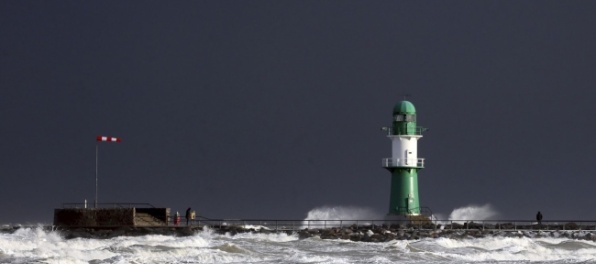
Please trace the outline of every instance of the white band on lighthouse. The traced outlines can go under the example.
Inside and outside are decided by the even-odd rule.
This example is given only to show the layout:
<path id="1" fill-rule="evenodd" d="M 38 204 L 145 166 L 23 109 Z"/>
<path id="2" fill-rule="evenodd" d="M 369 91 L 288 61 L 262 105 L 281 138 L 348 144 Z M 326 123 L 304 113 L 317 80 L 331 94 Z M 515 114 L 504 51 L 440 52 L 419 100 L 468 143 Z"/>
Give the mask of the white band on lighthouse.
<path id="1" fill-rule="evenodd" d="M 417 147 L 417 142 L 423 135 L 390 135 L 388 136 L 392 141 L 392 160 L 394 160 L 397 166 L 404 167 L 417 167 L 420 162 L 418 158 Z"/>

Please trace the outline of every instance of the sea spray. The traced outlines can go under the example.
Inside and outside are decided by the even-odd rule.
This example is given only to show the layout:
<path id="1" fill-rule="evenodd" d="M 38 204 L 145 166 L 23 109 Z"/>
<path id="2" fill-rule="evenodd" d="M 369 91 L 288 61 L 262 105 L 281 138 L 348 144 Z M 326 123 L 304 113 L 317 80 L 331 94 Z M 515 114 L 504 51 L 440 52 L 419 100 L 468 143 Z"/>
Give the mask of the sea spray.
<path id="1" fill-rule="evenodd" d="M 351 206 L 321 206 L 313 209 L 309 211 L 305 220 L 339 220 L 337 219 L 346 220 L 369 220 L 382 219 L 383 215 L 377 212 L 371 208 Z"/>
<path id="2" fill-rule="evenodd" d="M 381 220 L 385 218 L 385 215 L 378 212 L 371 208 L 352 206 L 321 206 L 308 211 L 307 216 L 304 220 L 303 225 L 318 225 L 323 224 L 328 227 L 334 226 L 338 226 L 346 221 L 362 221 L 362 223 L 372 220 Z M 457 208 L 452 211 L 447 219 L 450 221 L 461 223 L 468 221 L 477 221 L 493 219 L 499 215 L 496 209 L 490 204 L 486 204 L 481 206 L 475 205 L 470 205 Z M 431 219 L 436 221 L 445 220 L 444 216 L 441 214 L 434 214 Z M 343 222 L 332 220 L 342 220 Z"/>
<path id="3" fill-rule="evenodd" d="M 303 227 L 316 226 L 326 226 L 324 227 L 338 226 L 344 224 L 344 221 L 359 221 L 365 222 L 366 221 L 383 219 L 383 215 L 371 208 L 351 206 L 322 206 L 310 210 L 303 222 Z M 330 221 L 333 220 L 342 220 L 342 222 L 338 221 Z"/>
<path id="4" fill-rule="evenodd" d="M 457 208 L 452 211 L 448 219 L 448 220 L 453 221 L 459 222 L 472 221 L 476 220 L 477 221 L 492 219 L 498 215 L 498 212 L 490 204 L 486 204 L 482 206 L 471 205 L 464 207 Z"/>

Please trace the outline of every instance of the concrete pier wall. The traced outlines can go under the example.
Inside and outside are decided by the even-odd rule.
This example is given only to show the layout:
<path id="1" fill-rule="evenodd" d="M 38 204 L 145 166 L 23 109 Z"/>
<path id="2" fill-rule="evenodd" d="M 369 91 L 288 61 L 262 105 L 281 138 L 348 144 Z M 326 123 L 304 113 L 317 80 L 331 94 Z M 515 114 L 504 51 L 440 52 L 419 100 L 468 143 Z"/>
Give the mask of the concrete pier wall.
<path id="1" fill-rule="evenodd" d="M 166 226 L 169 224 L 170 212 L 170 208 L 135 208 L 135 226 Z"/>
<path id="2" fill-rule="evenodd" d="M 54 216 L 54 225 L 66 227 L 103 227 L 126 226 L 167 226 L 168 222 L 169 208 L 65 208 L 61 209 L 55 209 Z"/>

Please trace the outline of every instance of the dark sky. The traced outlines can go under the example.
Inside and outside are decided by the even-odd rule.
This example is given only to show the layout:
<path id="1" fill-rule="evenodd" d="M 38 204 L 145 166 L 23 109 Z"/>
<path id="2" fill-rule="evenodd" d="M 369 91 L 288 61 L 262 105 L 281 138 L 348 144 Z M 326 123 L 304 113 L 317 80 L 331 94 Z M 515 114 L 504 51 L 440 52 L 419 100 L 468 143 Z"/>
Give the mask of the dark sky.
<path id="1" fill-rule="evenodd" d="M 418 124 L 430 129 L 419 142 L 419 156 L 426 158 L 426 168 L 419 173 L 421 204 L 447 216 L 456 207 L 491 203 L 500 213 L 500 219 L 530 219 L 541 209 L 546 219 L 595 219 L 596 151 L 594 116 L 596 112 L 596 1 L 0 1 L 0 223 L 52 222 L 54 209 L 66 202 L 94 201 L 96 135 L 121 136 L 123 143 L 102 143 L 99 147 L 99 202 L 145 202 L 182 211 L 190 205 L 201 215 L 214 218 L 256 218 L 303 219 L 311 209 L 326 205 L 369 207 L 381 212 L 387 212 L 390 176 L 381 166 L 381 159 L 391 155 L 391 144 L 379 127 L 390 125 L 393 105 L 409 94 L 418 111 Z"/>

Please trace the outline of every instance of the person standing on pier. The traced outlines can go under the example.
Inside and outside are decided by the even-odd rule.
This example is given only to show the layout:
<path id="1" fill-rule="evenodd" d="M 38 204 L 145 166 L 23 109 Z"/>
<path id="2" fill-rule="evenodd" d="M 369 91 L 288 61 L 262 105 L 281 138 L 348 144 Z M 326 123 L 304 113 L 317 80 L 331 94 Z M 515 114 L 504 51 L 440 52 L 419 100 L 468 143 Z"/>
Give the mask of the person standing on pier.
<path id="1" fill-rule="evenodd" d="M 541 222 L 543 217 L 540 211 L 539 210 L 536 216 L 536 219 L 539 225 L 541 225 Z"/>
<path id="2" fill-rule="evenodd" d="M 191 217 L 191 207 L 189 207 L 186 211 L 185 218 L 186 216 L 186 223 L 188 227 L 189 225 L 189 224 Z"/>

